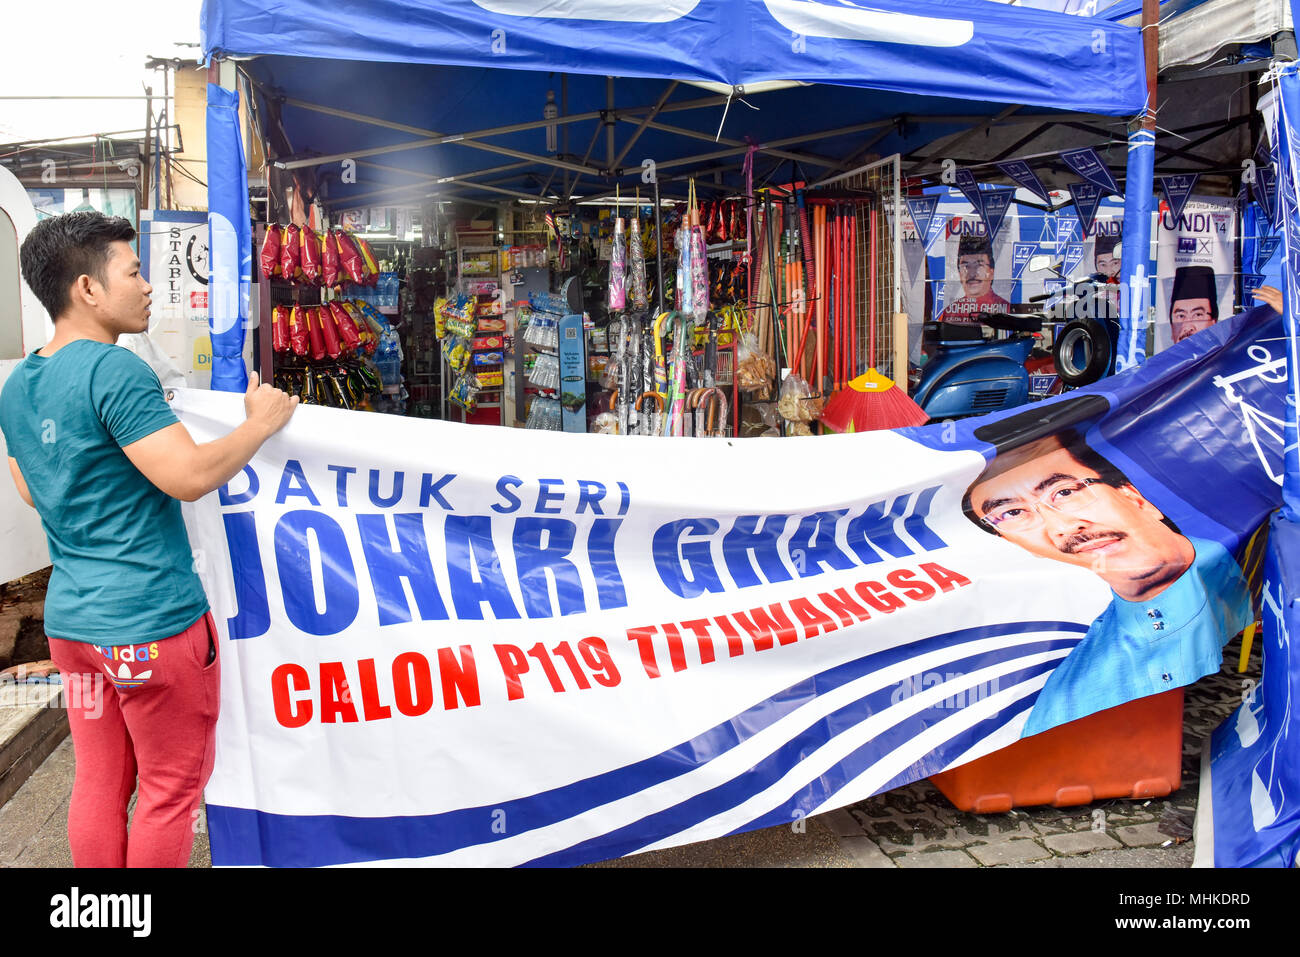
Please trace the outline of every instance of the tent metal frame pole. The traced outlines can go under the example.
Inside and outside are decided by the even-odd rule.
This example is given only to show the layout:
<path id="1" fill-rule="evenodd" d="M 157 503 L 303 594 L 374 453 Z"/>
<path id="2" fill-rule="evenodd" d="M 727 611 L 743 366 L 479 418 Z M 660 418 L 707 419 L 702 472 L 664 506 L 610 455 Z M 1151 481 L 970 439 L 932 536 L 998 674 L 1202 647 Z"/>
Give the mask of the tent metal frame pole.
<path id="1" fill-rule="evenodd" d="M 979 133 L 987 131 L 1023 107 L 1018 104 L 1008 107 L 981 123 L 972 126 L 963 132 L 957 133 L 935 148 L 925 156 L 919 158 L 914 162 L 922 168 L 932 163 L 942 155 L 949 152 Z"/>
<path id="2" fill-rule="evenodd" d="M 661 131 L 692 139 L 696 139 L 712 143 L 748 149 L 748 144 L 742 141 L 724 137 L 720 137 L 647 119 L 642 125 Z M 832 167 L 839 161 L 835 159 L 814 154 L 791 152 L 764 146 L 763 151 L 771 155 L 810 165 Z M 620 117 L 624 122 L 638 122 L 634 117 Z"/>
<path id="3" fill-rule="evenodd" d="M 471 177 L 484 176 L 529 167 L 533 164 L 526 162 L 519 162 L 454 176 L 424 176 L 407 183 L 392 184 L 377 190 L 331 199 L 331 205 L 338 203 L 349 203 L 369 198 L 417 188 L 425 188 L 451 183 L 473 186 L 481 185 L 474 182 Z M 391 167 L 380 164 L 364 163 L 364 165 L 400 172 L 408 172 L 396 167 Z"/>
<path id="4" fill-rule="evenodd" d="M 449 134 L 288 97 L 279 100 L 282 104 L 341 118 L 422 136 L 424 139 L 353 153 L 286 161 L 281 168 L 288 169 L 368 155 L 454 143 L 500 153 L 505 148 L 477 142 L 482 138 L 542 128 L 552 123 L 563 125 L 589 120 L 603 120 L 609 111 L 595 111 L 558 117 L 553 120 L 542 119 L 455 134 Z M 714 96 L 664 105 L 659 112 L 670 112 L 687 109 L 699 109 L 726 103 L 726 97 Z M 656 108 L 652 105 L 625 109 L 622 113 L 630 115 L 652 111 Z M 561 160 L 537 156 L 534 161 L 570 168 Z M 533 154 L 519 153 L 522 158 Z"/>
<path id="5" fill-rule="evenodd" d="M 615 84 L 613 76 L 606 76 L 606 110 L 602 115 L 601 120 L 606 132 L 606 170 L 612 171 L 614 167 L 615 145 L 615 123 L 616 119 L 615 106 Z"/>
<path id="6" fill-rule="evenodd" d="M 610 166 L 611 170 L 621 167 L 622 162 L 643 133 L 660 112 L 671 95 L 678 87 L 679 81 L 674 80 L 669 83 L 654 106 L 639 123 L 637 128 L 631 135 L 620 151 L 614 156 Z M 617 119 L 634 122 L 636 120 L 621 116 Z"/>

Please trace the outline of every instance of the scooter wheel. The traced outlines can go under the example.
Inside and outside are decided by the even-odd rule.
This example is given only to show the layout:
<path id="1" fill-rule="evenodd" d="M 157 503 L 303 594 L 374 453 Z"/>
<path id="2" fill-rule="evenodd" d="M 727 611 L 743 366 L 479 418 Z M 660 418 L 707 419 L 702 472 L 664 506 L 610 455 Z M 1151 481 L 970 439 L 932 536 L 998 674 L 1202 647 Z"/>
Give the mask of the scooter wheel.
<path id="1" fill-rule="evenodd" d="M 1053 358 L 1056 369 L 1063 383 L 1072 387 L 1087 385 L 1097 381 L 1107 373 L 1111 362 L 1111 340 L 1105 328 L 1093 318 L 1069 322 L 1062 330 L 1053 347 Z"/>

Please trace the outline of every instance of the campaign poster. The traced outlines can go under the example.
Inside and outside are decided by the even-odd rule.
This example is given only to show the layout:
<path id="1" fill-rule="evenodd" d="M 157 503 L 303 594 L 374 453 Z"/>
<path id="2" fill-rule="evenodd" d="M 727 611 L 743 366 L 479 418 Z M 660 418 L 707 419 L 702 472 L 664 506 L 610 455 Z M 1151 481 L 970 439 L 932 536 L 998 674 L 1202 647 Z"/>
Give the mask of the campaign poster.
<path id="1" fill-rule="evenodd" d="M 1187 201 L 1180 216 L 1175 220 L 1167 204 L 1162 202 L 1158 219 L 1157 240 L 1158 280 L 1156 286 L 1153 350 L 1157 352 L 1209 328 L 1221 319 L 1233 314 L 1235 306 L 1235 253 L 1237 216 L 1233 199 L 1195 196 Z"/>
<path id="2" fill-rule="evenodd" d="M 978 322 L 980 315 L 1009 311 L 1012 289 L 1014 230 L 1008 226 L 1001 229 L 995 239 L 990 240 L 987 227 L 979 215 L 970 214 L 953 217 L 947 224 L 944 241 L 944 298 L 946 305 L 939 317 L 940 321 L 960 323 Z"/>

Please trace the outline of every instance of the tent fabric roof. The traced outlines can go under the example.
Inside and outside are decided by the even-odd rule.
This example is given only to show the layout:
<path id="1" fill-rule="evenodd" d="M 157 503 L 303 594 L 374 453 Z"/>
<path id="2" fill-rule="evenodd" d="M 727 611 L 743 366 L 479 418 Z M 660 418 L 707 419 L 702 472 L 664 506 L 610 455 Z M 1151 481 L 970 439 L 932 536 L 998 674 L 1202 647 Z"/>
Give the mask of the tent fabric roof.
<path id="1" fill-rule="evenodd" d="M 1140 30 L 1106 20 L 1010 6 L 983 0 L 873 0 L 869 5 L 818 0 L 278 0 L 204 0 L 201 23 L 204 57 L 283 55 L 375 62 L 379 61 L 714 82 L 737 87 L 772 81 L 794 81 L 1114 115 L 1134 115 L 1144 108 L 1146 90 Z"/>

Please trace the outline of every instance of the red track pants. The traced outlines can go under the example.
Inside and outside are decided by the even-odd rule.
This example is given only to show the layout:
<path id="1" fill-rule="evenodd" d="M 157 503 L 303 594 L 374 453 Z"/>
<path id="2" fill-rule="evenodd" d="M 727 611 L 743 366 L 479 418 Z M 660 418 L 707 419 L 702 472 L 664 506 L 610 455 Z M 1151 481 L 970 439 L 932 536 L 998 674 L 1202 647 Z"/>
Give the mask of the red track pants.
<path id="1" fill-rule="evenodd" d="M 134 646 L 102 647 L 83 642 L 50 638 L 51 656 L 62 672 L 77 769 L 69 810 L 68 833 L 74 864 L 79 867 L 184 867 L 189 862 L 202 792 L 213 768 L 220 679 L 219 659 L 208 660 L 218 646 L 210 612 L 184 631 L 163 640 Z M 139 776 L 139 793 L 128 839 L 127 807 Z"/>

